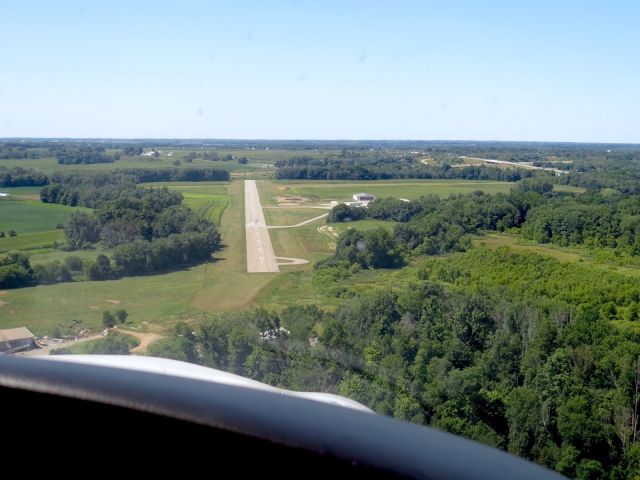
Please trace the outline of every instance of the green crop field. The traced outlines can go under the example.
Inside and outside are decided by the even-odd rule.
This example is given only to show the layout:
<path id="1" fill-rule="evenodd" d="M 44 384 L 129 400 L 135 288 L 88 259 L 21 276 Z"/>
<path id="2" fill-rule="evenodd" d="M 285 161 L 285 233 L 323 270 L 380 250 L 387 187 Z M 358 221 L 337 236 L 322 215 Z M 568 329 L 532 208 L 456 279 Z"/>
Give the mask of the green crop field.
<path id="1" fill-rule="evenodd" d="M 0 231 L 6 232 L 10 230 L 15 230 L 18 234 L 27 233 L 40 232 L 55 229 L 58 224 L 64 224 L 69 218 L 76 208 L 55 204 L 47 204 L 32 200 L 10 199 L 4 198 L 0 200 Z"/>

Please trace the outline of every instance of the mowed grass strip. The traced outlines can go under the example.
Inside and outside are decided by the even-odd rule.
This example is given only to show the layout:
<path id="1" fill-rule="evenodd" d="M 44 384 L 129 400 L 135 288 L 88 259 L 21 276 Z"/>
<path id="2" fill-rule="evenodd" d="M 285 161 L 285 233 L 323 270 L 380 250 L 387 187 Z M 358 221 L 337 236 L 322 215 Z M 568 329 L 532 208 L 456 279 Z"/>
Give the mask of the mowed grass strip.
<path id="1" fill-rule="evenodd" d="M 233 181 L 228 186 L 229 202 L 222 215 L 220 232 L 222 236 L 223 249 L 215 255 L 216 261 L 207 265 L 205 279 L 202 286 L 193 296 L 190 303 L 193 307 L 208 311 L 221 311 L 248 308 L 254 305 L 254 298 L 261 289 L 275 279 L 278 274 L 266 273 L 246 273 L 246 252 L 244 202 L 244 189 L 242 181 Z"/>
<path id="2" fill-rule="evenodd" d="M 183 192 L 184 198 L 184 204 L 193 210 L 203 218 L 212 221 L 220 226 L 222 214 L 228 203 L 228 198 L 226 195 L 214 194 L 203 194 L 199 193 Z"/>
<path id="3" fill-rule="evenodd" d="M 267 225 L 274 226 L 285 226 L 294 225 L 328 213 L 328 210 L 304 208 L 268 208 L 263 210 Z M 326 220 L 320 219 L 316 223 L 321 224 Z"/>
<path id="4" fill-rule="evenodd" d="M 421 196 L 431 194 L 443 197 L 457 193 L 468 193 L 479 190 L 489 193 L 507 193 L 515 184 L 508 182 L 452 180 L 403 180 L 387 181 L 304 181 L 306 182 L 281 180 L 271 182 L 267 181 L 259 182 L 263 204 L 272 205 L 277 204 L 276 197 L 290 195 L 308 198 L 312 202 L 326 203 L 332 200 L 341 201 L 353 201 L 352 194 L 362 192 L 370 193 L 380 197 L 390 197 L 416 199 Z"/>

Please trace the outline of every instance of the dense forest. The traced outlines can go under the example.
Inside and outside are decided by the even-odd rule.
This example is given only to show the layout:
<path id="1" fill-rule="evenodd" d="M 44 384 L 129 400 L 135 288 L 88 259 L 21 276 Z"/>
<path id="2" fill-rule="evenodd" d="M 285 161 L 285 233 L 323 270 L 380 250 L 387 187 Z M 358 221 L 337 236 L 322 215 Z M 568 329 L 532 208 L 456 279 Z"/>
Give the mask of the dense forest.
<path id="1" fill-rule="evenodd" d="M 8 168 L 0 165 L 0 187 L 40 186 L 50 183 L 48 177 L 44 174 L 33 169 L 20 167 Z"/>
<path id="2" fill-rule="evenodd" d="M 639 419 L 640 395 L 640 336 L 617 328 L 610 314 L 637 318 L 640 287 L 634 279 L 607 272 L 595 279 L 583 265 L 562 263 L 533 254 L 516 254 L 509 251 L 478 248 L 449 257 L 417 263 L 405 283 L 366 293 L 346 288 L 343 303 L 332 314 L 313 306 L 292 306 L 278 313 L 261 310 L 222 315 L 205 322 L 197 330 L 178 324 L 172 336 L 151 346 L 150 354 L 199 363 L 290 389 L 337 393 L 353 398 L 381 413 L 456 433 L 509 451 L 577 478 L 635 479 L 640 467 Z"/>
<path id="3" fill-rule="evenodd" d="M 106 201 L 112 200 L 131 190 L 137 183 L 156 182 L 198 181 L 228 181 L 230 177 L 227 170 L 207 168 L 203 169 L 195 169 L 185 168 L 183 169 L 120 169 L 102 173 L 54 173 L 50 179 L 50 184 L 42 189 L 40 195 L 42 201 L 46 203 L 56 203 L 73 206 L 81 206 L 91 208 L 97 208 Z"/>
<path id="4" fill-rule="evenodd" d="M 87 164 L 106 163 L 112 163 L 119 159 L 119 154 L 109 155 L 105 153 L 105 147 L 101 146 L 82 146 L 74 148 L 64 147 L 50 149 L 52 154 L 57 158 L 58 164 L 65 165 Z"/>
<path id="5" fill-rule="evenodd" d="M 431 165 L 418 162 L 415 157 L 407 153 L 399 154 L 391 154 L 387 152 L 376 152 L 365 154 L 361 154 L 357 152 L 345 152 L 338 156 L 334 155 L 317 158 L 305 156 L 299 156 L 277 161 L 276 178 L 281 179 L 314 180 L 378 180 L 403 178 L 426 179 L 456 179 L 479 180 L 516 181 L 539 174 L 531 170 L 519 169 L 499 169 L 486 166 L 460 166 L 456 168 L 449 164 Z"/>

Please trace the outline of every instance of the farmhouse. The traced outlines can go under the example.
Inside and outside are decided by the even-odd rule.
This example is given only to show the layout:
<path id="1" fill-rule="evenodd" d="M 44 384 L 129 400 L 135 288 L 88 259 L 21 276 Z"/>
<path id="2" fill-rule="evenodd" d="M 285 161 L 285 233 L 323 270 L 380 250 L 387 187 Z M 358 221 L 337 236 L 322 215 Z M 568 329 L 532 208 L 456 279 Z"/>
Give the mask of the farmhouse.
<path id="1" fill-rule="evenodd" d="M 0 330 L 0 352 L 5 353 L 13 353 L 34 346 L 34 335 L 25 327 L 16 328 Z"/>
<path id="2" fill-rule="evenodd" d="M 355 193 L 357 194 L 353 194 L 353 199 L 357 202 L 369 202 L 374 201 L 376 197 L 374 195 L 366 193 Z"/>

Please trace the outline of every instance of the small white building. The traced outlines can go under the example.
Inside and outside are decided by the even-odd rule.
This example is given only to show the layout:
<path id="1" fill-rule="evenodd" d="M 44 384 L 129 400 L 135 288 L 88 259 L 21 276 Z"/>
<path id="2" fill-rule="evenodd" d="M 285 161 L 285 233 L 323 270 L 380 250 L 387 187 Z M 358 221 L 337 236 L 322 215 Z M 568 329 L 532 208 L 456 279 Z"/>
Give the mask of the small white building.
<path id="1" fill-rule="evenodd" d="M 19 327 L 8 329 L 0 330 L 0 352 L 7 353 L 12 353 L 33 347 L 35 343 L 35 336 L 25 327 Z"/>
<path id="2" fill-rule="evenodd" d="M 359 202 L 367 202 L 367 203 L 375 200 L 376 199 L 375 195 L 370 194 L 366 193 L 355 193 L 357 194 L 353 194 L 353 197 L 354 201 Z"/>

